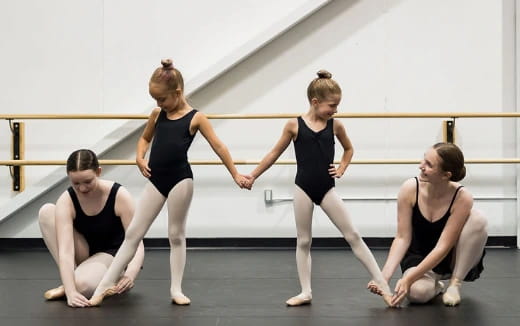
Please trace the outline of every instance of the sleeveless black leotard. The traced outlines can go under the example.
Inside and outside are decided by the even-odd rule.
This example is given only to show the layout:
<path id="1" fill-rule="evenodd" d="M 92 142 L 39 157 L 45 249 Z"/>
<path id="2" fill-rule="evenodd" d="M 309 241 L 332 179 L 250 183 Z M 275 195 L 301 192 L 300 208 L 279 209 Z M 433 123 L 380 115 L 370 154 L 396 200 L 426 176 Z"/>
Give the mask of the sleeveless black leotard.
<path id="1" fill-rule="evenodd" d="M 335 186 L 334 178 L 329 174 L 328 170 L 333 162 L 335 153 L 334 144 L 335 146 L 333 127 L 333 119 L 329 119 L 325 128 L 317 132 L 310 129 L 302 118 L 298 116 L 298 133 L 294 145 L 297 164 L 297 172 L 295 182 L 311 199 L 315 204 L 319 205 L 328 191 Z"/>
<path id="2" fill-rule="evenodd" d="M 172 188 L 179 182 L 184 179 L 189 178 L 193 179 L 193 174 L 187 156 L 187 152 L 193 140 L 195 135 L 191 135 L 189 129 L 191 121 L 197 110 L 194 109 L 178 119 L 172 120 L 168 119 L 165 111 L 161 110 L 155 125 L 155 133 L 150 153 L 149 166 L 151 170 L 151 176 L 149 179 L 151 182 L 163 196 L 167 197 Z"/>
<path id="3" fill-rule="evenodd" d="M 75 211 L 75 218 L 73 222 L 73 226 L 79 233 L 83 235 L 87 242 L 89 247 L 89 257 L 99 252 L 103 252 L 108 253 L 114 256 L 124 239 L 125 231 L 120 218 L 115 212 L 115 202 L 117 191 L 121 185 L 114 182 L 106 202 L 103 208 L 99 214 L 92 216 L 86 215 L 82 209 L 76 194 L 71 186 L 67 189 L 72 200 Z"/>
<path id="4" fill-rule="evenodd" d="M 433 249 L 437 243 L 451 214 L 450 211 L 458 192 L 463 186 L 459 186 L 456 190 L 454 195 L 446 212 L 442 218 L 432 223 L 423 216 L 418 205 L 419 181 L 415 178 L 417 187 L 415 204 L 413 208 L 412 219 L 412 240 L 408 249 L 401 263 L 401 268 L 403 272 L 409 268 L 419 265 L 422 261 Z M 452 271 L 452 265 L 454 250 L 452 249 L 448 254 L 438 265 L 433 268 L 434 272 L 441 275 L 443 279 L 451 277 Z M 465 277 L 465 281 L 472 281 L 478 278 L 483 269 L 483 262 L 484 252 L 479 263 L 471 269 Z"/>

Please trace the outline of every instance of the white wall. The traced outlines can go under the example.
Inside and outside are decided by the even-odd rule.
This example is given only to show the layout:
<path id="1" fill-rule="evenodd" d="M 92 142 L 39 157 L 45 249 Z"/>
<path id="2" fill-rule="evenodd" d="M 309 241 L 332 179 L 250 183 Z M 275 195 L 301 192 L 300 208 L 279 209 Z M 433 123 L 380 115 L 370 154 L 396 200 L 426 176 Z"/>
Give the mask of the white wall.
<path id="1" fill-rule="evenodd" d="M 514 111 L 514 23 L 513 1 L 469 0 L 381 0 L 345 1 L 335 0 L 193 95 L 189 101 L 205 113 L 257 113 L 304 112 L 307 108 L 305 88 L 318 69 L 328 69 L 343 88 L 344 97 L 339 110 L 345 112 L 473 112 Z M 219 7 L 208 8 L 209 1 L 152 1 L 140 4 L 124 1 L 96 1 L 73 3 L 55 0 L 29 14 L 37 28 L 20 24 L 19 29 L 11 28 L 25 12 L 22 7 L 35 1 L 5 4 L 0 23 L 10 27 L 8 42 L 11 50 L 0 64 L 9 72 L 0 78 L 0 86 L 13 90 L 0 99 L 0 107 L 27 113 L 54 112 L 144 112 L 153 106 L 146 89 L 147 79 L 162 57 L 173 57 L 187 81 L 307 1 L 228 1 Z M 195 193 L 188 221 L 188 237 L 273 237 L 294 235 L 292 204 L 287 202 L 266 206 L 263 201 L 263 189 L 272 189 L 275 198 L 292 196 L 295 166 L 274 166 L 259 179 L 251 192 L 238 190 L 222 166 L 194 166 Z M 425 149 L 441 138 L 441 119 L 342 119 L 356 150 L 355 159 L 382 158 L 421 158 Z M 27 159 L 61 158 L 79 146 L 88 146 L 107 134 L 120 122 L 45 122 L 27 122 Z M 458 119 L 457 140 L 468 158 L 517 157 L 516 121 L 512 119 Z M 260 159 L 276 141 L 285 120 L 212 120 L 213 125 L 236 159 Z M 345 176 L 337 182 L 337 192 L 344 197 L 394 197 L 403 180 L 416 174 L 417 166 L 352 165 Z M 516 167 L 504 165 L 468 165 L 468 175 L 464 183 L 476 196 L 516 196 Z M 395 200 L 382 201 L 345 201 L 354 221 L 364 236 L 392 236 L 395 228 Z M 490 235 L 516 235 L 516 200 L 477 201 L 475 205 L 489 214 Z M 1 237 L 39 237 L 33 217 L 40 202 L 56 200 L 58 190 L 18 214 L 0 228 Z M 120 181 L 138 198 L 144 182 L 133 167 L 108 168 L 104 177 Z M 337 232 L 318 207 L 314 221 L 314 236 L 339 236 Z M 217 159 L 203 138 L 198 134 L 190 151 L 190 159 Z M 135 138 L 126 141 L 108 156 L 115 158 L 133 158 Z M 166 237 L 166 217 L 163 211 L 148 233 L 147 237 Z M 40 60 L 35 71 L 22 63 L 33 57 L 28 53 L 49 52 L 47 60 Z M 28 168 L 28 183 L 35 182 L 54 168 Z M 2 156 L 8 158 L 8 127 L 0 131 Z M 12 194 L 5 192 L 10 182 L 6 168 L 0 196 L 6 201 Z M 69 19 L 75 26 L 63 29 L 68 22 L 61 15 L 64 5 L 69 13 L 83 12 Z M 294 159 L 292 146 L 281 159 Z M 78 64 L 70 66 L 69 48 Z M 63 132 L 75 131 L 76 137 L 62 137 Z M 239 166 L 240 171 L 249 172 L 253 166 Z M 29 36 L 40 42 L 21 42 Z M 79 42 L 78 34 L 91 42 Z M 22 78 L 28 74 L 37 78 Z"/>

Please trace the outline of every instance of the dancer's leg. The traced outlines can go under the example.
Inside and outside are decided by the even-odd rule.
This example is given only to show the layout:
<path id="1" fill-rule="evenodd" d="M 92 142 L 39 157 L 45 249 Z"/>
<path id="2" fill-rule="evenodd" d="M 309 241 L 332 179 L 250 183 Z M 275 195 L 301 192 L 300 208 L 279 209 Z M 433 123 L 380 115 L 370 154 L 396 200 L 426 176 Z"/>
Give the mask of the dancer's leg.
<path id="1" fill-rule="evenodd" d="M 333 223 L 339 230 L 351 247 L 354 254 L 358 258 L 368 271 L 372 278 L 380 287 L 384 295 L 385 302 L 389 303 L 391 292 L 389 287 L 383 276 L 379 267 L 374 257 L 354 226 L 351 220 L 343 202 L 333 188 L 325 195 L 320 206 L 329 217 Z"/>
<path id="2" fill-rule="evenodd" d="M 108 270 L 96 289 L 93 296 L 90 301 L 92 305 L 99 305 L 106 293 L 105 292 L 110 290 L 116 283 L 119 279 L 122 272 L 135 255 L 138 246 L 154 220 L 159 213 L 166 199 L 149 181 L 145 187 L 137 204 L 134 216 L 125 234 L 125 238 L 114 259 Z"/>
<path id="3" fill-rule="evenodd" d="M 487 230 L 487 222 L 482 213 L 477 210 L 472 210 L 470 215 L 463 228 L 460 235 L 455 248 L 455 263 L 450 283 L 443 296 L 443 302 L 449 306 L 455 306 L 461 302 L 460 292 L 461 282 L 472 268 L 478 263 L 482 255 L 488 237 Z"/>
<path id="4" fill-rule="evenodd" d="M 296 258 L 298 274 L 301 287 L 301 293 L 298 295 L 287 300 L 287 305 L 294 306 L 310 303 L 312 298 L 311 281 L 311 256 L 310 252 L 312 240 L 312 216 L 314 206 L 311 199 L 308 196 L 300 187 L 296 186 L 293 203 L 297 233 Z"/>
<path id="5" fill-rule="evenodd" d="M 91 296 L 95 290 L 101 280 L 108 269 L 114 257 L 107 253 L 100 252 L 93 255 L 83 262 L 76 268 L 75 273 L 75 278 L 76 286 L 77 290 L 87 298 Z"/>
<path id="6" fill-rule="evenodd" d="M 55 223 L 55 205 L 49 203 L 42 206 L 39 212 L 38 220 L 43 239 L 48 249 L 56 264 L 59 265 L 58 246 Z M 79 264 L 88 258 L 89 254 L 89 248 L 85 239 L 81 234 L 74 230 L 73 236 L 74 240 L 75 258 L 76 265 Z M 59 286 L 56 288 L 50 289 L 44 293 L 44 297 L 49 300 L 60 298 L 65 296 L 65 291 L 63 286 Z"/>
<path id="7" fill-rule="evenodd" d="M 168 235 L 171 247 L 170 254 L 171 283 L 170 294 L 172 299 L 172 303 L 183 305 L 189 304 L 191 302 L 189 298 L 184 295 L 182 291 L 182 283 L 183 275 L 186 259 L 186 244 L 185 231 L 187 216 L 193 193 L 193 179 L 185 179 L 175 185 L 168 195 L 167 203 L 168 213 Z"/>

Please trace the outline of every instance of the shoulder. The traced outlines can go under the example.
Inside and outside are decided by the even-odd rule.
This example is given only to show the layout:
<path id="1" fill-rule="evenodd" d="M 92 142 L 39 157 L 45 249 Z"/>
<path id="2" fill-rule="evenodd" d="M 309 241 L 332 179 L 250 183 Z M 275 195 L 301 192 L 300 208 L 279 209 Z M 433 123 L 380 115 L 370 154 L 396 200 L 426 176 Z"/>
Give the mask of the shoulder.
<path id="1" fill-rule="evenodd" d="M 123 186 L 120 186 L 116 194 L 114 205 L 114 211 L 117 216 L 124 217 L 133 215 L 134 203 L 133 198 L 129 191 Z"/>
<path id="2" fill-rule="evenodd" d="M 398 199 L 400 201 L 408 202 L 412 205 L 415 200 L 415 195 L 417 191 L 417 179 L 415 178 L 409 178 L 402 183 L 399 190 Z"/>
<path id="3" fill-rule="evenodd" d="M 206 122 L 209 121 L 208 117 L 203 113 L 202 112 L 195 109 L 191 109 L 193 110 L 189 112 L 194 112 L 193 115 L 192 121 L 196 123 Z"/>
<path id="4" fill-rule="evenodd" d="M 298 118 L 292 118 L 288 120 L 287 121 L 285 125 L 285 129 L 297 130 L 298 126 Z"/>
<path id="5" fill-rule="evenodd" d="M 207 119 L 207 116 L 202 112 L 198 110 L 194 109 L 191 109 L 193 110 L 189 112 L 194 112 L 194 116 L 193 117 L 194 119 L 198 119 L 202 118 L 203 119 Z"/>
<path id="6" fill-rule="evenodd" d="M 120 185 L 116 193 L 116 205 L 121 204 L 127 204 L 133 201 L 132 197 L 130 193 L 124 186 Z"/>
<path id="7" fill-rule="evenodd" d="M 156 122 L 162 110 L 160 107 L 155 107 L 151 112 L 148 119 L 150 123 L 151 122 Z"/>
<path id="8" fill-rule="evenodd" d="M 160 113 L 163 110 L 159 107 L 155 107 L 154 110 L 153 108 L 150 114 L 150 117 L 157 117 Z"/>
<path id="9" fill-rule="evenodd" d="M 67 203 L 73 204 L 72 203 L 72 199 L 68 189 L 62 193 L 58 198 L 56 205 Z"/>
<path id="10" fill-rule="evenodd" d="M 56 202 L 56 210 L 62 212 L 66 212 L 70 213 L 71 217 L 75 215 L 75 210 L 73 202 L 68 190 L 66 190 L 61 194 Z"/>
<path id="11" fill-rule="evenodd" d="M 345 132 L 345 128 L 342 122 L 338 119 L 332 119 L 333 123 L 333 129 L 335 133 L 341 132 Z"/>
<path id="12" fill-rule="evenodd" d="M 455 200 L 454 205 L 459 205 L 472 207 L 473 203 L 473 196 L 471 192 L 465 187 L 461 187 L 457 184 L 456 186 L 461 188 L 457 192 Z"/>

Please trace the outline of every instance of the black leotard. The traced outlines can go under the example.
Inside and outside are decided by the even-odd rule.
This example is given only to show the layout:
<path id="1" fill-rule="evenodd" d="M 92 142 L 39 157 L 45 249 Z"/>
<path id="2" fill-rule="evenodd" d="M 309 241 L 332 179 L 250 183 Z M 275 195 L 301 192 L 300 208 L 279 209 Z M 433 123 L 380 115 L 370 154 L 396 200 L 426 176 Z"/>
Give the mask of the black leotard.
<path id="1" fill-rule="evenodd" d="M 294 145 L 297 164 L 297 172 L 295 182 L 311 199 L 315 203 L 319 205 L 328 191 L 335 186 L 334 178 L 329 174 L 328 170 L 333 162 L 335 153 L 334 144 L 333 119 L 329 119 L 325 128 L 317 132 L 310 129 L 302 118 L 298 116 L 298 133 Z"/>
<path id="2" fill-rule="evenodd" d="M 459 186 L 456 190 L 454 195 L 446 212 L 442 218 L 432 223 L 423 216 L 418 205 L 419 182 L 416 176 L 415 180 L 417 185 L 416 200 L 412 215 L 412 240 L 408 249 L 401 263 L 401 268 L 403 272 L 410 268 L 418 265 L 433 249 L 437 243 L 451 214 L 450 211 L 458 192 L 463 186 Z M 452 274 L 453 248 L 444 259 L 436 266 L 432 269 L 436 273 L 442 275 L 442 278 L 449 278 Z M 467 281 L 472 281 L 478 278 L 483 269 L 483 258 L 485 253 L 484 252 L 479 263 L 471 269 L 465 279 Z"/>
<path id="3" fill-rule="evenodd" d="M 86 215 L 82 209 L 76 194 L 71 186 L 67 189 L 72 200 L 76 214 L 73 224 L 74 228 L 83 235 L 87 242 L 89 247 L 89 255 L 91 256 L 99 252 L 105 252 L 114 256 L 124 239 L 125 231 L 120 218 L 115 212 L 115 202 L 117 191 L 121 185 L 114 182 L 106 202 L 103 208 L 99 214 L 92 216 Z"/>
<path id="4" fill-rule="evenodd" d="M 182 117 L 178 119 L 172 120 L 168 119 L 165 111 L 161 110 L 155 125 L 155 133 L 150 154 L 149 166 L 151 170 L 151 176 L 149 179 L 151 182 L 163 196 L 167 197 L 172 188 L 179 182 L 184 179 L 189 178 L 193 179 L 193 174 L 187 156 L 187 152 L 195 136 L 190 134 L 190 123 L 197 110 L 193 109 Z"/>

